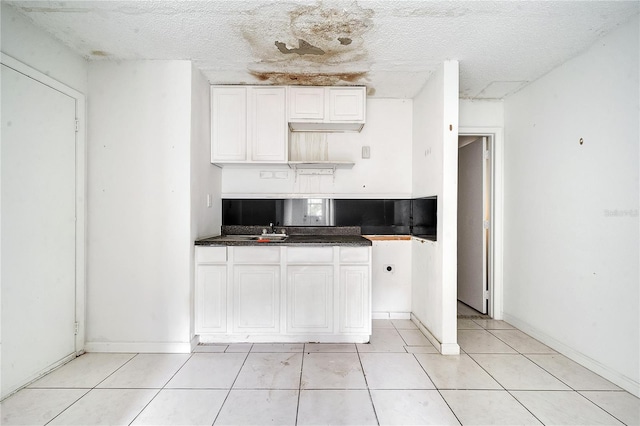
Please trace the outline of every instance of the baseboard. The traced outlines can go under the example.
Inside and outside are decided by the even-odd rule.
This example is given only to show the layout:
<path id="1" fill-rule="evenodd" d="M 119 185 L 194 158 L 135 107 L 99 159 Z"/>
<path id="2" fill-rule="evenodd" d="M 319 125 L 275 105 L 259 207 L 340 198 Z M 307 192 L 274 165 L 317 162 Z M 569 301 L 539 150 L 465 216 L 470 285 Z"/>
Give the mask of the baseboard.
<path id="1" fill-rule="evenodd" d="M 407 312 L 372 312 L 372 319 L 411 319 L 411 313 Z"/>
<path id="2" fill-rule="evenodd" d="M 608 380 L 639 398 L 640 396 L 640 383 L 611 369 L 599 362 L 576 350 L 562 342 L 550 336 L 527 323 L 507 313 L 503 313 L 503 320 L 555 350 L 586 368 Z"/>
<path id="3" fill-rule="evenodd" d="M 191 353 L 192 349 L 193 341 L 189 342 L 85 342 L 85 352 L 137 353 Z"/>
<path id="4" fill-rule="evenodd" d="M 460 346 L 456 343 L 441 343 L 420 320 L 415 314 L 411 313 L 411 320 L 420 330 L 442 355 L 460 355 Z"/>
<path id="5" fill-rule="evenodd" d="M 200 338 L 199 335 L 196 335 L 192 338 L 191 343 L 191 352 L 193 352 L 200 342 Z"/>
<path id="6" fill-rule="evenodd" d="M 46 375 L 65 364 L 75 359 L 80 354 L 73 353 L 52 364 L 48 366 L 44 369 L 28 377 L 21 381 L 21 383 L 17 384 L 10 385 L 4 394 L 0 396 L 0 401 L 5 399 L 26 387 L 39 380 Z"/>

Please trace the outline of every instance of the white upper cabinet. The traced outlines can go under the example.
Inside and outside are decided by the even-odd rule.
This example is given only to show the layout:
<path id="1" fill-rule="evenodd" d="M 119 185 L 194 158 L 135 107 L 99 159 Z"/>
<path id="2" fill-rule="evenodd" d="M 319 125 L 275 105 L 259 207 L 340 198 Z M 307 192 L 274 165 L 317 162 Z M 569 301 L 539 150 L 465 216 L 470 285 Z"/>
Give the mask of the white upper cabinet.
<path id="1" fill-rule="evenodd" d="M 287 162 L 287 140 L 288 132 L 286 120 L 286 89 L 282 87 L 255 87 L 249 89 L 250 103 L 249 126 L 251 145 L 251 161 L 278 162 Z"/>
<path id="2" fill-rule="evenodd" d="M 366 87 L 319 87 L 289 86 L 288 91 L 288 100 L 289 112 L 288 119 L 290 130 L 295 131 L 335 132 L 346 131 L 360 131 L 365 123 L 366 107 Z"/>
<path id="3" fill-rule="evenodd" d="M 248 163 L 257 162 L 286 163 L 288 154 L 287 149 L 286 87 L 260 86 L 211 86 L 211 163 Z"/>
<path id="4" fill-rule="evenodd" d="M 364 87 L 353 88 L 349 87 L 341 88 L 336 87 L 334 88 L 328 88 L 328 92 L 329 96 L 328 100 L 329 104 L 328 113 L 329 115 L 328 120 L 338 122 L 364 122 L 365 118 L 365 94 Z"/>
<path id="5" fill-rule="evenodd" d="M 243 87 L 211 87 L 211 108 L 212 112 L 211 129 L 212 146 L 211 151 L 211 158 L 212 162 L 223 161 L 221 162 L 245 161 L 247 150 L 247 89 Z"/>
<path id="6" fill-rule="evenodd" d="M 307 87 L 301 86 L 299 87 L 289 87 L 288 97 L 289 101 L 289 121 L 300 120 L 322 122 L 325 116 L 325 87 Z"/>

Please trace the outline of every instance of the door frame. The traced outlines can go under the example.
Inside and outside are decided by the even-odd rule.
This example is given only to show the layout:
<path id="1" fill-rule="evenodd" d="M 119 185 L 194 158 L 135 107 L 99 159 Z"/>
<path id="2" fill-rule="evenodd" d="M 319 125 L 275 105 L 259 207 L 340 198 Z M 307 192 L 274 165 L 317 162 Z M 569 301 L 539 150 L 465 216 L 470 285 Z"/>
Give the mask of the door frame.
<path id="1" fill-rule="evenodd" d="M 498 320 L 503 318 L 503 237 L 504 213 L 504 148 L 503 129 L 499 127 L 459 127 L 458 136 L 470 136 L 487 137 L 490 154 L 490 214 L 488 260 L 488 276 L 489 302 L 488 313 L 491 318 Z"/>
<path id="2" fill-rule="evenodd" d="M 4 53 L 0 52 L 0 63 L 32 79 L 74 99 L 76 103 L 76 121 L 77 125 L 76 138 L 75 195 L 75 214 L 76 218 L 75 227 L 75 316 L 77 327 L 75 338 L 75 352 L 76 356 L 84 353 L 85 337 L 85 322 L 86 266 L 86 127 L 86 106 L 85 95 L 78 91 L 69 87 L 62 83 Z M 63 360 L 59 365 L 67 361 Z"/>

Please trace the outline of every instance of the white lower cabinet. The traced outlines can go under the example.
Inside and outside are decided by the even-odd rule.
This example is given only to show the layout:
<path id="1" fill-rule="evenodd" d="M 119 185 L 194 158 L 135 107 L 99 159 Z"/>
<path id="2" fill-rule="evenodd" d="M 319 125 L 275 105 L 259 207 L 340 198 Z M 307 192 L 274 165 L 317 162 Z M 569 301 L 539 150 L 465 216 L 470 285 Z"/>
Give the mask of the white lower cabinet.
<path id="1" fill-rule="evenodd" d="M 368 342 L 371 332 L 371 247 L 348 247 L 249 246 L 245 247 L 196 247 L 196 280 L 195 303 L 196 332 L 202 342 Z"/>
<path id="2" fill-rule="evenodd" d="M 280 329 L 280 265 L 238 265 L 234 267 L 233 292 L 233 333 L 260 333 L 264 332 L 277 333 Z"/>
<path id="3" fill-rule="evenodd" d="M 195 298 L 195 334 L 210 333 L 227 333 L 227 280 L 226 247 L 196 247 L 196 275 Z"/>
<path id="4" fill-rule="evenodd" d="M 371 323 L 370 291 L 369 270 L 369 266 L 356 265 L 340 266 L 340 332 L 344 333 L 365 332 L 370 331 Z"/>
<path id="5" fill-rule="evenodd" d="M 334 270 L 333 266 L 311 265 L 304 266 L 298 265 L 287 266 L 287 300 L 288 304 L 287 321 L 287 331 L 291 333 L 333 333 L 334 293 Z"/>

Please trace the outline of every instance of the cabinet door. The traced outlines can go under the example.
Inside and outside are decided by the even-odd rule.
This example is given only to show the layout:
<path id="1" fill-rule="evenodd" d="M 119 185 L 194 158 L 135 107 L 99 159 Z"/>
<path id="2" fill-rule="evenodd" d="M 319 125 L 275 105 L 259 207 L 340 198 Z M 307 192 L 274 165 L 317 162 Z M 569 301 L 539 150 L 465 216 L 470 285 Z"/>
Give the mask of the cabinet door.
<path id="1" fill-rule="evenodd" d="M 249 130 L 251 137 L 251 161 L 287 162 L 287 132 L 286 109 L 286 87 L 271 88 L 267 87 L 257 87 L 249 89 L 250 99 Z"/>
<path id="2" fill-rule="evenodd" d="M 246 88 L 240 87 L 215 87 L 211 87 L 211 112 L 212 116 L 211 123 L 211 162 L 226 161 L 246 161 L 247 131 L 247 101 Z"/>
<path id="3" fill-rule="evenodd" d="M 325 92 L 324 87 L 304 87 L 289 87 L 289 121 L 303 120 L 304 121 L 324 121 L 325 97 Z"/>
<path id="4" fill-rule="evenodd" d="M 334 310 L 333 295 L 333 267 L 326 265 L 318 265 L 310 266 L 296 265 L 287 267 L 287 301 L 288 305 L 287 320 L 287 333 L 333 333 L 333 314 Z"/>
<path id="5" fill-rule="evenodd" d="M 329 121 L 364 122 L 365 118 L 365 87 L 349 87 L 341 88 L 333 87 L 328 89 L 329 93 Z"/>
<path id="6" fill-rule="evenodd" d="M 364 333 L 362 332 L 370 333 L 371 329 L 370 296 L 369 265 L 350 265 L 340 267 L 340 281 L 339 285 L 340 299 L 340 332 L 347 333 L 355 332 Z"/>
<path id="7" fill-rule="evenodd" d="M 226 265 L 198 265 L 196 271 L 195 306 L 195 330 L 196 334 L 207 333 L 223 333 L 227 331 L 227 280 Z"/>
<path id="8" fill-rule="evenodd" d="M 234 302 L 233 323 L 233 333 L 277 333 L 280 329 L 280 265 L 234 265 L 234 279 L 233 298 Z"/>

